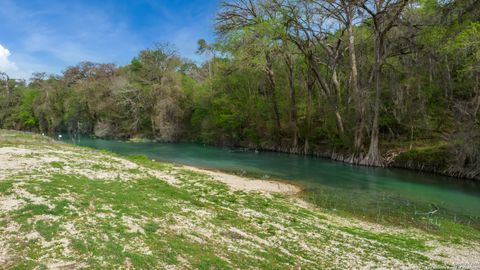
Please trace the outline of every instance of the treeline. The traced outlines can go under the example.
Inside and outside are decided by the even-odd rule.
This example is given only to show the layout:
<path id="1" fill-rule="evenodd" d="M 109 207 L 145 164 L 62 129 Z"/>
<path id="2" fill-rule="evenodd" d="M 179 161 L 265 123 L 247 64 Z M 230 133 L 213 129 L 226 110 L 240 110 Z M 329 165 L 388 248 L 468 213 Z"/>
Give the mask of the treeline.
<path id="1" fill-rule="evenodd" d="M 152 49 L 142 50 L 129 66 L 117 67 L 111 64 L 100 64 L 85 62 L 66 69 L 61 76 L 49 75 L 42 73 L 35 73 L 28 84 L 22 81 L 9 80 L 2 92 L 2 107 L 1 124 L 5 128 L 32 130 L 50 134 L 60 132 L 67 132 L 73 134 L 94 134 L 100 137 L 128 137 L 137 136 L 155 138 L 166 141 L 176 141 L 183 132 L 187 102 L 187 95 L 184 86 L 192 78 L 185 74 L 192 65 L 182 60 L 167 45 L 159 45 Z"/>
<path id="2" fill-rule="evenodd" d="M 190 140 L 216 144 L 241 146 L 298 153 L 342 152 L 349 154 L 341 159 L 354 163 L 379 166 L 403 151 L 437 147 L 455 156 L 446 163 L 455 168 L 470 168 L 474 176 L 480 166 L 480 3 L 473 0 L 442 1 L 374 0 L 353 1 L 341 0 L 324 1 L 310 0 L 237 0 L 222 2 L 216 21 L 217 42 L 210 44 L 200 39 L 198 53 L 206 54 L 208 60 L 200 66 L 182 58 L 168 44 L 141 51 L 128 66 L 119 67 L 109 64 L 82 63 L 66 69 L 61 76 L 36 73 L 28 83 L 3 77 L 0 89 L 0 127 L 48 132 L 67 132 L 78 134 L 94 134 L 100 137 L 146 137 L 166 141 Z"/>

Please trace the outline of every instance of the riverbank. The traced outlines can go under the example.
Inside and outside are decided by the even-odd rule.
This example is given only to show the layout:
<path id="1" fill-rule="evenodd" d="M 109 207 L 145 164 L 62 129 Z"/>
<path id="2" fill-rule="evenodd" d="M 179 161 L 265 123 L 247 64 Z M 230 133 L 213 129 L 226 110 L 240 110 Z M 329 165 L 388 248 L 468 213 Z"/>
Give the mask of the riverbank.
<path id="1" fill-rule="evenodd" d="M 28 133 L 0 131 L 0 264 L 6 268 L 26 268 L 45 267 L 53 269 L 108 268 L 224 269 L 239 268 L 291 269 L 356 268 L 426 269 L 452 267 L 476 268 L 480 259 L 480 239 L 474 229 L 471 234 L 450 232 L 448 237 L 411 228 L 381 225 L 327 212 L 299 200 L 295 186 L 270 181 L 254 180 L 222 173 L 152 161 L 143 157 L 124 157 L 107 152 L 60 143 L 45 137 Z M 467 226 L 454 229 L 468 230 Z"/>
<path id="2" fill-rule="evenodd" d="M 432 141 L 420 141 L 414 144 L 409 142 L 401 143 L 387 143 L 381 146 L 381 154 L 384 161 L 384 167 L 397 168 L 421 172 L 431 173 L 466 180 L 480 181 L 480 167 L 472 165 L 466 166 L 458 164 L 458 157 L 453 157 L 452 151 L 446 142 Z M 279 146 L 267 143 L 261 144 L 240 143 L 238 144 L 228 144 L 220 146 L 236 147 L 250 151 L 262 151 L 311 156 L 319 157 L 354 165 L 363 166 L 359 164 L 364 157 L 356 154 L 342 147 L 333 148 L 329 145 L 317 146 L 313 145 L 306 151 L 302 148 L 292 148 L 289 146 Z"/>
<path id="3" fill-rule="evenodd" d="M 458 164 L 458 158 L 454 156 L 454 152 L 445 141 L 441 141 L 420 140 L 414 143 L 408 142 L 396 142 L 384 143 L 380 148 L 385 168 L 396 168 L 425 173 L 430 173 L 470 181 L 480 181 L 480 167 L 471 164 L 466 166 Z M 321 145 L 311 145 L 307 151 L 303 148 L 293 148 L 289 146 L 279 146 L 272 143 L 260 143 L 262 144 L 224 142 L 219 144 L 215 143 L 207 144 L 208 145 L 219 147 L 227 147 L 244 151 L 258 152 L 258 151 L 310 156 L 328 159 L 357 166 L 365 166 L 359 164 L 363 158 L 363 155 L 354 154 L 349 150 L 340 146 L 337 147 L 325 144 Z M 135 137 L 130 139 L 123 138 L 122 140 L 134 143 L 152 143 L 157 141 L 141 137 Z"/>

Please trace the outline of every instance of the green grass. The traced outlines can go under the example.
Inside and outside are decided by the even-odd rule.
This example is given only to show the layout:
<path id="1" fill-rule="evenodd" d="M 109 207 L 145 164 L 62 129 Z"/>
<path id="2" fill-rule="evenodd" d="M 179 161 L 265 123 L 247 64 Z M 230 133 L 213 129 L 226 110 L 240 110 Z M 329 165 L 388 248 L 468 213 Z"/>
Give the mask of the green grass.
<path id="1" fill-rule="evenodd" d="M 34 230 L 35 229 L 46 241 L 51 241 L 55 235 L 57 235 L 60 228 L 58 223 L 51 223 L 40 220 L 41 221 L 36 222 Z"/>
<path id="2" fill-rule="evenodd" d="M 418 250 L 419 251 L 424 251 L 428 250 L 424 242 L 426 241 L 417 239 L 412 236 L 406 236 L 394 235 L 383 233 L 375 233 L 358 228 L 343 227 L 342 230 L 351 234 L 382 243 L 389 244 L 398 248 Z"/>
<path id="3" fill-rule="evenodd" d="M 56 168 L 62 169 L 63 168 L 65 164 L 62 162 L 51 162 L 50 165 L 51 167 Z"/>
<path id="4" fill-rule="evenodd" d="M 0 194 L 4 194 L 8 192 L 12 187 L 13 185 L 13 181 L 0 181 Z"/>

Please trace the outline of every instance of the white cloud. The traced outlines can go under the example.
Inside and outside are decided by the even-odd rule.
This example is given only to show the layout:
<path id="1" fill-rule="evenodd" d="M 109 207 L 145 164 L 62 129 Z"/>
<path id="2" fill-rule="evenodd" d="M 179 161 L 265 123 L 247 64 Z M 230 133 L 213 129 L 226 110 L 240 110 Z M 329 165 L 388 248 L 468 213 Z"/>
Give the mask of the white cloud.
<path id="1" fill-rule="evenodd" d="M 8 59 L 11 54 L 10 51 L 1 44 L 0 45 L 0 71 L 8 73 L 17 72 L 18 70 L 18 68 L 16 64 Z"/>

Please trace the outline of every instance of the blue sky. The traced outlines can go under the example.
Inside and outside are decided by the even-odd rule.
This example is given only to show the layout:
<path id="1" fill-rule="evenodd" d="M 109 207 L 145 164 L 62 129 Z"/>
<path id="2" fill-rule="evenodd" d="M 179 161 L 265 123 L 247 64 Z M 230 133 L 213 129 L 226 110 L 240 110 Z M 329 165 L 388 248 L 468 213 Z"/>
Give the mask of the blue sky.
<path id="1" fill-rule="evenodd" d="M 118 65 L 127 64 L 141 49 L 150 47 L 156 42 L 171 42 L 182 56 L 198 61 L 202 61 L 202 57 L 195 54 L 198 39 L 204 38 L 210 41 L 214 39 L 214 17 L 218 7 L 218 0 L 156 0 L 86 0 L 82 1 L 58 0 L 0 0 L 0 70 L 8 73 L 13 78 L 29 78 L 32 72 L 39 71 L 50 73 L 59 73 L 67 67 L 85 61 L 114 63 Z"/>

